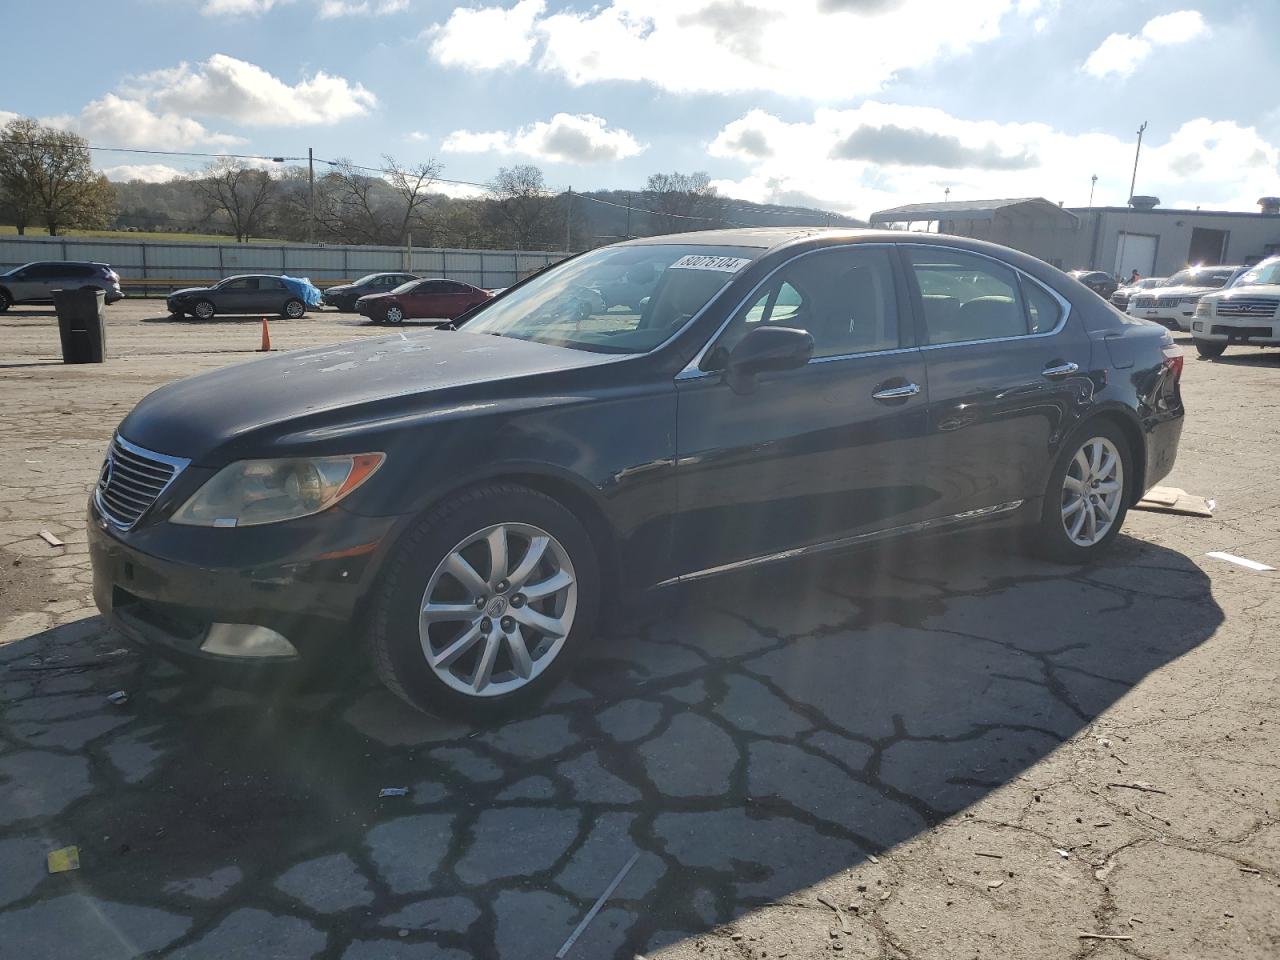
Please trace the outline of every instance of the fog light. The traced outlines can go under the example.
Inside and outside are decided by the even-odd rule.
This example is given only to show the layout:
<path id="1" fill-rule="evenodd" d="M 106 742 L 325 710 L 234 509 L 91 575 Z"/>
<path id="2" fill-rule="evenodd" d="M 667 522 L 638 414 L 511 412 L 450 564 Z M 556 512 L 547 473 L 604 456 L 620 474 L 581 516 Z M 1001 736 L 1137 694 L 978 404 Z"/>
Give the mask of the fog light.
<path id="1" fill-rule="evenodd" d="M 1193 331 L 1199 332 L 1203 332 L 1204 328 L 1204 324 L 1196 321 L 1193 325 Z"/>
<path id="2" fill-rule="evenodd" d="M 294 657 L 298 655 L 296 648 L 280 633 L 260 625 L 223 623 L 214 622 L 210 625 L 206 638 L 199 649 L 203 652 L 222 656 L 246 658 L 281 657 Z"/>

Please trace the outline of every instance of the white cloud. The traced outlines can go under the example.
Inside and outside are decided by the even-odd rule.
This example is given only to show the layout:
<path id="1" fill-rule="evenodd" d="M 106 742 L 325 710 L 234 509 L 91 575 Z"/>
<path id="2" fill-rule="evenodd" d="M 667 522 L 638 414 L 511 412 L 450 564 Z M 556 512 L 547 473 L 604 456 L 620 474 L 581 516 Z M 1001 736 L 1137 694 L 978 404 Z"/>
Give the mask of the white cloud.
<path id="1" fill-rule="evenodd" d="M 1004 15 L 1043 16 L 1052 6 L 1024 0 L 752 0 L 611 0 L 582 12 L 571 10 L 545 15 L 543 0 L 522 0 L 514 5 L 455 10 L 445 23 L 431 28 L 431 54 L 442 64 L 480 70 L 535 63 L 539 69 L 562 75 L 575 85 L 612 80 L 646 82 L 676 93 L 767 91 L 825 101 L 840 100 L 876 90 L 898 72 L 968 50 L 999 35 Z"/>
<path id="2" fill-rule="evenodd" d="M 537 42 L 533 32 L 535 23 L 545 10 L 545 0 L 520 0 L 513 7 L 459 8 L 455 9 L 445 24 L 429 28 L 425 35 L 430 38 L 430 52 L 440 64 L 474 69 L 493 69 L 527 63 Z"/>
<path id="3" fill-rule="evenodd" d="M 193 146 L 229 146 L 245 142 L 241 137 L 211 131 L 194 119 L 172 112 L 156 112 L 141 101 L 109 93 L 87 104 L 77 115 L 64 115 L 42 118 L 42 122 L 63 129 L 72 130 L 97 145 L 162 149 L 181 149 Z"/>
<path id="4" fill-rule="evenodd" d="M 318 13 L 321 19 L 329 19 L 350 16 L 384 16 L 402 12 L 408 8 L 408 0 L 321 0 Z"/>
<path id="5" fill-rule="evenodd" d="M 164 110 L 223 118 L 251 126 L 298 126 L 324 124 L 365 114 L 376 105 L 376 97 L 360 84 L 320 71 L 292 86 L 257 65 L 222 54 L 215 54 L 207 60 L 193 66 L 185 62 L 174 68 L 159 70 L 132 79 L 123 87 L 127 92 Z"/>
<path id="6" fill-rule="evenodd" d="M 229 17 L 250 16 L 260 16 L 271 10 L 279 0 L 206 0 L 201 11 L 205 16 L 225 16 Z"/>
<path id="7" fill-rule="evenodd" d="M 1099 133 L 1068 134 L 1043 123 L 1002 123 L 964 119 L 936 109 L 868 101 L 848 110 L 817 109 L 809 121 L 789 122 L 757 109 L 726 125 L 707 147 L 710 155 L 742 162 L 743 176 L 714 182 L 724 194 L 758 202 L 806 202 L 864 217 L 876 210 L 904 203 L 941 199 L 947 186 L 953 200 L 1037 196 L 1081 206 L 1087 201 L 1091 174 L 1100 175 L 1096 204 L 1125 204 L 1133 156 L 1133 141 Z M 1208 206 L 1247 210 L 1275 177 L 1280 149 L 1253 129 L 1230 121 L 1190 120 L 1162 140 L 1149 135 L 1143 151 L 1136 192 L 1160 196 L 1164 206 Z"/>
<path id="8" fill-rule="evenodd" d="M 126 182 L 136 180 L 152 183 L 161 183 L 185 176 L 184 172 L 176 168 L 163 164 L 124 164 L 99 168 L 100 172 L 105 174 L 109 180 L 117 182 Z"/>
<path id="9" fill-rule="evenodd" d="M 589 114 L 556 113 L 549 122 L 540 121 L 521 128 L 513 133 L 503 131 L 477 132 L 458 130 L 448 135 L 441 147 L 442 152 L 467 153 L 519 153 L 539 160 L 580 164 L 611 162 L 637 155 L 646 149 L 629 131 L 619 128 L 609 128 L 605 119 Z"/>
<path id="10" fill-rule="evenodd" d="M 414 130 L 416 131 L 411 131 L 404 137 L 407 141 L 420 143 L 428 141 L 430 139 L 429 135 L 424 132 Z"/>
<path id="11" fill-rule="evenodd" d="M 20 115 L 9 111 L 0 110 L 0 126 L 3 126 L 14 120 L 19 119 Z"/>
<path id="12" fill-rule="evenodd" d="M 1209 32 L 1200 12 L 1193 10 L 1181 10 L 1149 19 L 1138 35 L 1112 33 L 1089 55 L 1082 68 L 1086 73 L 1099 78 L 1114 76 L 1122 78 L 1129 76 L 1150 56 L 1156 47 L 1181 44 L 1205 35 Z"/>

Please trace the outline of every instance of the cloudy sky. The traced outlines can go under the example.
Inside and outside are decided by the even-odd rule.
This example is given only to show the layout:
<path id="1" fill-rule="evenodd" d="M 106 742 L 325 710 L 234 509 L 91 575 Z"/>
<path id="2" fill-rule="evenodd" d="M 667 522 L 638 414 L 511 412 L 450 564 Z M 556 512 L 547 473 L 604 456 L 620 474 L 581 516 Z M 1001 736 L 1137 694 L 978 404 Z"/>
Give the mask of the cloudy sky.
<path id="1" fill-rule="evenodd" d="M 0 118 L 19 113 L 77 130 L 98 146 L 221 153 L 341 157 L 372 165 L 386 152 L 403 161 L 437 158 L 449 178 L 484 182 L 503 164 L 536 162 L 556 188 L 639 187 L 651 172 L 707 170 L 726 195 L 752 200 L 808 204 L 861 216 L 898 203 L 952 199 L 1037 195 L 1084 206 L 1096 173 L 1096 204 L 1121 204 L 1127 198 L 1136 128 L 1149 121 L 1136 192 L 1160 195 L 1164 205 L 1253 210 L 1257 197 L 1280 191 L 1280 58 L 1274 0 L 844 0 L 476 0 L 462 4 L 415 0 L 64 0 L 16 3 L 6 11 L 6 53 L 0 68 Z M 114 178 L 164 178 L 204 160 L 102 151 L 94 159 Z M 49 11 L 56 10 L 58 63 L 49 70 Z"/>

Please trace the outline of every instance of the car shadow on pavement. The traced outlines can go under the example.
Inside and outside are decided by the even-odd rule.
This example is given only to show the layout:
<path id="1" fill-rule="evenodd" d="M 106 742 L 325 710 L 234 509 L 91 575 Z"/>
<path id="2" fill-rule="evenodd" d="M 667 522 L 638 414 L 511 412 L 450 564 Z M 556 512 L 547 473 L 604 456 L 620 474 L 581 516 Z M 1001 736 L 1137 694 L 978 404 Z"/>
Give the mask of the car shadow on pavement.
<path id="1" fill-rule="evenodd" d="M 1206 362 L 1236 366 L 1271 368 L 1280 367 L 1280 351 L 1273 350 L 1267 351 L 1260 351 L 1253 353 L 1225 353 L 1219 357 L 1211 360 L 1204 358 Z"/>
<path id="2" fill-rule="evenodd" d="M 969 535 L 755 573 L 689 588 L 663 613 L 597 642 L 543 709 L 490 730 L 426 718 L 352 670 L 312 688 L 265 694 L 214 687 L 129 648 L 96 617 L 28 636 L 0 646 L 4 716 L 0 764 L 0 932 L 19 957 L 121 956 L 172 949 L 172 957 L 236 956 L 244 944 L 271 943 L 281 956 L 399 957 L 432 943 L 432 957 L 551 957 L 626 863 L 633 865 L 569 957 L 720 956 L 700 935 L 759 908 L 792 913 L 816 957 L 833 940 L 881 953 L 883 930 L 870 917 L 894 905 L 893 881 L 878 856 L 1055 763 L 1054 752 L 1148 676 L 1209 638 L 1224 618 L 1203 573 L 1181 553 L 1122 537 L 1105 564 L 1069 569 L 1029 561 L 1002 539 Z M 72 843 L 81 848 L 78 873 L 46 875 L 45 851 Z M 1051 866 L 1087 884 L 1088 864 L 1054 857 Z M 965 870 L 1013 866 L 966 855 Z"/>

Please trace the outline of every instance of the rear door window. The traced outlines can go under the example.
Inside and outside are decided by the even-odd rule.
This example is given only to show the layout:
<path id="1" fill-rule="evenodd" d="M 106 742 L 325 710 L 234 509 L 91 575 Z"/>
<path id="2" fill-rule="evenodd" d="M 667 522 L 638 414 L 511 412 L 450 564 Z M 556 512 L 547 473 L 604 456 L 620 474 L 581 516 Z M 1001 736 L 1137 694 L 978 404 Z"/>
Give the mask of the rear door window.
<path id="1" fill-rule="evenodd" d="M 1015 271 L 999 262 L 961 251 L 938 247 L 908 247 L 904 248 L 920 293 L 926 330 L 926 342 L 933 345 L 995 339 L 1026 335 L 1029 331 L 1028 317 Z"/>

